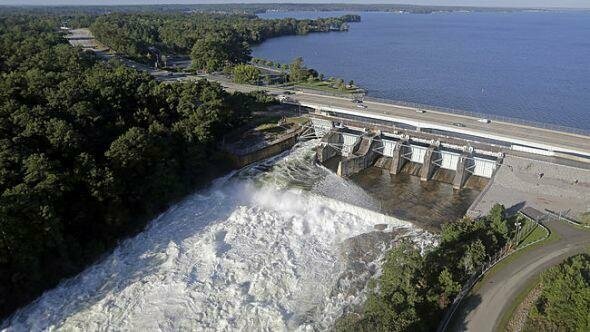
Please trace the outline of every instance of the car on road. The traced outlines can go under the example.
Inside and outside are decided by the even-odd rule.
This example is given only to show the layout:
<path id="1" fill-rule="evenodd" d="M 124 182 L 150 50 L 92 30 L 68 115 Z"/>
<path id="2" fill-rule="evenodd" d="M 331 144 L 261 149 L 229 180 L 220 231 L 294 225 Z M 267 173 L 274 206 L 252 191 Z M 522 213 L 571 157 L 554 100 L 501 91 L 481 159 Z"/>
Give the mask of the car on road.
<path id="1" fill-rule="evenodd" d="M 466 127 L 463 123 L 457 122 L 456 122 L 452 124 L 453 126 L 462 127 Z"/>
<path id="2" fill-rule="evenodd" d="M 362 102 L 362 101 L 358 99 L 352 99 L 351 102 L 357 104 L 363 103 Z"/>
<path id="3" fill-rule="evenodd" d="M 368 107 L 366 105 L 362 104 L 357 104 L 356 106 L 359 108 L 365 109 Z"/>
<path id="4" fill-rule="evenodd" d="M 425 110 L 419 109 L 417 109 L 416 112 L 419 113 L 425 113 Z"/>
<path id="5" fill-rule="evenodd" d="M 296 93 L 292 91 L 291 91 L 284 91 L 283 94 L 288 95 L 292 95 Z"/>
<path id="6" fill-rule="evenodd" d="M 291 100 L 292 99 L 287 96 L 283 95 L 279 95 L 278 98 L 279 101 L 283 103 L 291 101 Z"/>
<path id="7" fill-rule="evenodd" d="M 485 118 L 482 118 L 478 120 L 478 122 L 485 123 L 487 124 L 491 122 L 490 120 Z"/>

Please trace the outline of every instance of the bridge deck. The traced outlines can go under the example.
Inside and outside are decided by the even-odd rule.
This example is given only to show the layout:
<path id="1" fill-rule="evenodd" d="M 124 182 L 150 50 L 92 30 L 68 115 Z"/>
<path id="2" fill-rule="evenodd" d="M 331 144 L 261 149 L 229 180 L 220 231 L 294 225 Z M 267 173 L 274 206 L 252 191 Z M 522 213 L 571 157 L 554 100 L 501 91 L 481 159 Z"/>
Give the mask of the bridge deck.
<path id="1" fill-rule="evenodd" d="M 429 128 L 492 139 L 544 149 L 590 157 L 590 136 L 563 132 L 511 123 L 501 122 L 481 123 L 478 118 L 436 111 L 428 111 L 421 113 L 414 108 L 375 102 L 364 102 L 368 109 L 358 109 L 348 99 L 307 93 L 297 93 L 296 100 L 303 105 L 348 114 L 386 120 L 397 121 L 423 128 Z M 455 127 L 454 123 L 462 123 L 465 127 Z"/>

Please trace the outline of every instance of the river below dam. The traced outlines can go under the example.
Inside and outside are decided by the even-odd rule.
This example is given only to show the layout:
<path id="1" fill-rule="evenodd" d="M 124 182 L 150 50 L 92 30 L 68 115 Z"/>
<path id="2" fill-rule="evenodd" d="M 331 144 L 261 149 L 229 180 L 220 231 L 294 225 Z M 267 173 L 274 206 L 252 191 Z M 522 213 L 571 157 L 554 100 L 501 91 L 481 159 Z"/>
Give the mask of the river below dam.
<path id="1" fill-rule="evenodd" d="M 41 330 L 185 330 L 215 331 L 236 330 L 327 330 L 343 312 L 361 303 L 366 298 L 368 281 L 378 273 L 385 253 L 404 238 L 423 248 L 436 243 L 436 236 L 420 225 L 421 218 L 429 220 L 424 225 L 430 225 L 439 211 L 446 210 L 448 214 L 438 216 L 439 223 L 464 212 L 473 195 L 446 197 L 447 203 L 432 204 L 448 194 L 446 186 L 434 184 L 424 186 L 405 175 L 384 185 L 375 185 L 381 175 L 361 174 L 351 181 L 338 177 L 328 169 L 314 163 L 314 148 L 318 140 L 299 144 L 291 151 L 218 179 L 207 189 L 198 191 L 153 220 L 143 232 L 123 242 L 109 255 L 77 276 L 65 281 L 7 319 L 0 327 L 8 331 Z M 428 193 L 428 208 L 415 208 L 411 198 L 401 202 L 395 213 L 395 197 L 421 196 L 418 186 Z M 384 201 L 393 214 L 410 216 L 414 223 L 380 213 Z M 385 199 L 383 192 L 395 187 L 394 194 Z"/>

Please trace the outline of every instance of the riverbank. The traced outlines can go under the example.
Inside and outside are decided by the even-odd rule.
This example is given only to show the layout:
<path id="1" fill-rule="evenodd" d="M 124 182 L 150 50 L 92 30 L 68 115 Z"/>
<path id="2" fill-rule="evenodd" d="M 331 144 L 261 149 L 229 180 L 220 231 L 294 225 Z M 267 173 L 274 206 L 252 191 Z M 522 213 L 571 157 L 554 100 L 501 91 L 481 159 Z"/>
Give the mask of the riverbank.
<path id="1" fill-rule="evenodd" d="M 2 328 L 25 329 L 49 329 L 54 328 L 87 330 L 114 329 L 151 330 L 164 326 L 171 329 L 213 329 L 260 330 L 329 329 L 341 312 L 364 298 L 368 281 L 379 269 L 379 263 L 384 251 L 404 239 L 412 239 L 424 247 L 432 243 L 432 235 L 407 222 L 341 201 L 340 196 L 362 198 L 362 191 L 352 184 L 313 163 L 313 143 L 299 145 L 291 153 L 256 164 L 215 181 L 211 187 L 194 193 L 152 221 L 144 231 L 120 244 L 113 252 L 78 276 L 62 283 L 3 323 Z M 328 190 L 332 199 L 324 195 L 324 190 Z"/>

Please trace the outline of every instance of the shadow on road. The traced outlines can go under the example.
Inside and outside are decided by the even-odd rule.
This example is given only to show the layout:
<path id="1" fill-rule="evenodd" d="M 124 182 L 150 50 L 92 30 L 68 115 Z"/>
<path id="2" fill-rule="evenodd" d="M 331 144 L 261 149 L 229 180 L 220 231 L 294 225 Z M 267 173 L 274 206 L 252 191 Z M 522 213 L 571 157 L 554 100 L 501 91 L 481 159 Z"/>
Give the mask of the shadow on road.
<path id="1" fill-rule="evenodd" d="M 523 209 L 526 205 L 526 201 L 522 201 L 510 207 L 505 210 L 506 216 L 508 216 L 509 217 L 514 215 Z"/>
<path id="2" fill-rule="evenodd" d="M 480 295 L 476 294 L 470 294 L 464 298 L 462 302 L 448 326 L 447 331 L 467 331 L 467 323 L 465 318 L 474 310 L 480 305 L 481 301 Z"/>

